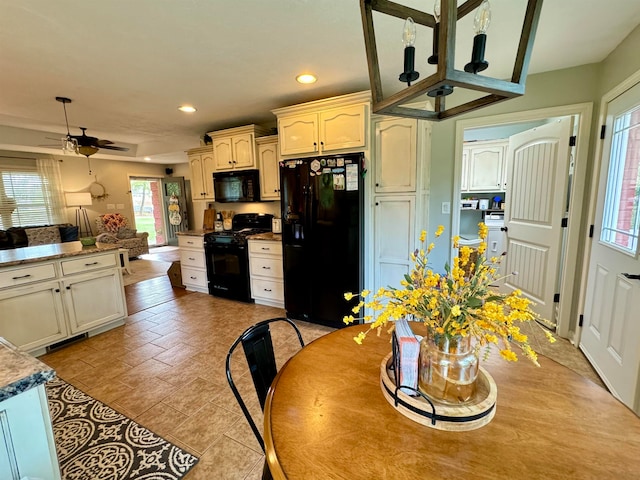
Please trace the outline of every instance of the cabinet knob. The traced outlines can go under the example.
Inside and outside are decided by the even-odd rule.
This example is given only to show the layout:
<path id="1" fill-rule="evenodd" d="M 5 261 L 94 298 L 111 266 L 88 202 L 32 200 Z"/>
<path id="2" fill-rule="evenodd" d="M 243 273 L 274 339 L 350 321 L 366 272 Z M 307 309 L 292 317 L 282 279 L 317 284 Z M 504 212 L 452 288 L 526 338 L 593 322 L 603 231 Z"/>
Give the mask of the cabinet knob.
<path id="1" fill-rule="evenodd" d="M 66 289 L 69 290 L 71 289 L 71 286 L 66 286 Z"/>
<path id="2" fill-rule="evenodd" d="M 379 183 L 376 183 L 375 186 L 378 187 L 379 187 Z"/>
<path id="3" fill-rule="evenodd" d="M 274 193 L 277 193 L 279 191 L 276 189 L 274 189 Z"/>
<path id="4" fill-rule="evenodd" d="M 231 165 L 233 162 L 231 161 L 227 162 Z"/>
<path id="5" fill-rule="evenodd" d="M 60 292 L 60 289 L 55 289 L 55 292 L 58 293 Z"/>
<path id="6" fill-rule="evenodd" d="M 380 204 L 377 202 L 374 204 L 377 206 Z"/>
<path id="7" fill-rule="evenodd" d="M 324 142 L 322 141 L 320 142 L 321 146 L 324 146 Z"/>

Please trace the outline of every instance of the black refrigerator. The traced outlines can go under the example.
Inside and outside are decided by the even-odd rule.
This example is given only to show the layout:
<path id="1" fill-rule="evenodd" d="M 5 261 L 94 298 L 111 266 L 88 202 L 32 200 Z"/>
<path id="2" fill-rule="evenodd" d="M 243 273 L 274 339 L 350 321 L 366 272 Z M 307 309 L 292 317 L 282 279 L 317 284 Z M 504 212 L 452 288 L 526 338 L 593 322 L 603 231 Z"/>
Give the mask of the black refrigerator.
<path id="1" fill-rule="evenodd" d="M 350 314 L 355 301 L 347 302 L 344 298 L 344 292 L 360 292 L 363 287 L 363 167 L 364 155 L 360 153 L 285 160 L 280 162 L 280 167 L 285 309 L 288 317 L 335 327 L 344 327 L 343 317 Z"/>

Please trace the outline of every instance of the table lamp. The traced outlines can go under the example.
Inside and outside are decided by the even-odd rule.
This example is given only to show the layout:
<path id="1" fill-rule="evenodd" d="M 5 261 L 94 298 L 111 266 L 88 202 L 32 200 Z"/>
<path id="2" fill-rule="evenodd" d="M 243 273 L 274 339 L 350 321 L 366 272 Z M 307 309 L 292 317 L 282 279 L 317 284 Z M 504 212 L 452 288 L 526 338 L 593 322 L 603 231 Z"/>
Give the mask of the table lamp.
<path id="1" fill-rule="evenodd" d="M 76 215 L 76 226 L 78 226 L 79 232 L 79 238 L 90 236 L 92 236 L 92 232 L 86 209 L 82 208 L 85 206 L 92 205 L 92 198 L 90 192 L 76 192 L 74 193 L 65 193 L 65 200 L 68 207 L 77 206 Z"/>

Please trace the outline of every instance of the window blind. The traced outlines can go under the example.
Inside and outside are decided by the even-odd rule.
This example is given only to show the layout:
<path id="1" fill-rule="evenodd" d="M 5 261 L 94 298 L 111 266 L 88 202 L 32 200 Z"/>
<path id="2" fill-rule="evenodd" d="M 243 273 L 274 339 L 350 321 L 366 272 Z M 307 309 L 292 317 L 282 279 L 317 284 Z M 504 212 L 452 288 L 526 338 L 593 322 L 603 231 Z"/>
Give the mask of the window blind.
<path id="1" fill-rule="evenodd" d="M 59 223 L 60 209 L 52 205 L 51 196 L 52 186 L 46 176 L 41 175 L 35 166 L 0 166 L 0 229 L 6 229 L 11 227 L 22 226 L 43 225 Z M 59 187 L 55 185 L 54 190 Z"/>

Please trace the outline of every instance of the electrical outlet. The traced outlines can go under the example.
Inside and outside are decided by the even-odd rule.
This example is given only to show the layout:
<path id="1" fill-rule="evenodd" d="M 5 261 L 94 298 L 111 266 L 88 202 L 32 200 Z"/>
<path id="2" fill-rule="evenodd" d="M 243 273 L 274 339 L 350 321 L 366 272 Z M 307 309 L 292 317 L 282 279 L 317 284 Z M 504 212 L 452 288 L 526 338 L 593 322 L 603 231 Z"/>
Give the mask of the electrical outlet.
<path id="1" fill-rule="evenodd" d="M 451 213 L 450 209 L 451 205 L 450 202 L 442 202 L 441 207 L 442 214 L 443 214 L 447 215 Z"/>
<path id="2" fill-rule="evenodd" d="M 115 204 L 107 204 L 107 210 L 114 210 L 115 208 Z"/>

